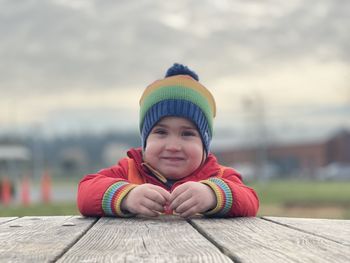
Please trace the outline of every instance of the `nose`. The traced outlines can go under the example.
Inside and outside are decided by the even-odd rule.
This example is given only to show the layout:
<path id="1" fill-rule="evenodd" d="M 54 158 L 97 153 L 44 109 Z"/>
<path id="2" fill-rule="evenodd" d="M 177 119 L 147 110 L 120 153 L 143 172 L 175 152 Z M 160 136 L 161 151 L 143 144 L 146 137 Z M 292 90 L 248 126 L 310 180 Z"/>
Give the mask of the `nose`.
<path id="1" fill-rule="evenodd" d="M 166 150 L 171 151 L 177 151 L 181 150 L 182 145 L 180 140 L 175 136 L 170 136 L 172 137 L 169 137 L 166 143 L 165 148 Z"/>

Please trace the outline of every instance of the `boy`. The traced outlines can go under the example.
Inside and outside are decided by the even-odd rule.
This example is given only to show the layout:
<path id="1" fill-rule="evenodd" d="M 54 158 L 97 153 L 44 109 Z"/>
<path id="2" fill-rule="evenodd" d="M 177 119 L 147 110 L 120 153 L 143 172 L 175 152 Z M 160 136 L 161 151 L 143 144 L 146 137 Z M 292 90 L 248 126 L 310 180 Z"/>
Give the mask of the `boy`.
<path id="1" fill-rule="evenodd" d="M 87 175 L 80 182 L 78 192 L 78 206 L 81 213 L 86 216 L 114 216 L 123 217 L 136 215 L 149 216 L 157 216 L 162 213 L 174 213 L 184 217 L 189 217 L 199 213 L 208 216 L 234 217 L 239 216 L 256 216 L 259 204 L 259 200 L 254 190 L 244 185 L 240 175 L 231 168 L 220 166 L 214 155 L 210 153 L 209 148 L 213 132 L 213 119 L 216 113 L 215 100 L 209 91 L 199 81 L 197 74 L 181 64 L 174 64 L 167 72 L 165 78 L 154 82 L 146 88 L 140 100 L 140 127 L 142 143 L 142 148 L 131 149 L 127 153 L 128 157 L 123 159 L 116 165 L 102 170 L 96 174 Z"/>

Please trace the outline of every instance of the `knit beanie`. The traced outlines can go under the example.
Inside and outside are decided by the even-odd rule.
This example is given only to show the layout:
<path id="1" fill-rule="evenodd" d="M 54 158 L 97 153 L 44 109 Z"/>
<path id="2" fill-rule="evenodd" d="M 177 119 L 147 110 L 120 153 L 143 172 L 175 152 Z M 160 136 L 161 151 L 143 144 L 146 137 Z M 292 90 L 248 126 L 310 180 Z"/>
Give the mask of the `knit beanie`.
<path id="1" fill-rule="evenodd" d="M 205 88 L 199 81 L 198 75 L 187 67 L 183 65 L 175 63 L 172 67 L 168 69 L 164 79 L 157 80 L 148 86 L 143 93 L 140 100 L 140 128 L 143 150 L 146 146 L 146 141 L 152 129 L 161 118 L 168 116 L 172 116 L 183 117 L 193 122 L 199 131 L 204 148 L 208 155 L 213 132 L 213 120 L 216 114 L 216 106 L 214 98 L 208 89 Z"/>

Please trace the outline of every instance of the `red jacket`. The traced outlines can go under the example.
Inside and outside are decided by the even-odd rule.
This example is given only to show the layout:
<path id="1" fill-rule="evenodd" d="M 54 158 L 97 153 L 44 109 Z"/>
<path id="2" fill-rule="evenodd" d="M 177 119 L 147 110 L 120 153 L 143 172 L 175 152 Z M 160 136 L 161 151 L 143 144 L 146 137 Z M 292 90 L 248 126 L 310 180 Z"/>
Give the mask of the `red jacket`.
<path id="1" fill-rule="evenodd" d="M 127 154 L 129 158 L 122 158 L 117 165 L 102 170 L 95 174 L 86 175 L 79 183 L 78 194 L 77 198 L 78 202 L 78 207 L 82 215 L 89 216 L 128 216 L 125 212 L 121 211 L 120 206 L 122 200 L 128 192 L 138 185 L 144 183 L 149 183 L 160 186 L 170 192 L 180 185 L 185 182 L 192 181 L 202 182 L 212 188 L 216 195 L 218 202 L 217 207 L 207 213 L 207 215 L 231 217 L 248 216 L 256 216 L 259 205 L 259 200 L 254 190 L 243 184 L 241 175 L 231 168 L 225 167 L 219 165 L 214 155 L 210 153 L 203 165 L 190 175 L 173 183 L 163 180 L 150 171 L 143 163 L 142 156 L 142 152 L 140 148 L 129 150 Z"/>

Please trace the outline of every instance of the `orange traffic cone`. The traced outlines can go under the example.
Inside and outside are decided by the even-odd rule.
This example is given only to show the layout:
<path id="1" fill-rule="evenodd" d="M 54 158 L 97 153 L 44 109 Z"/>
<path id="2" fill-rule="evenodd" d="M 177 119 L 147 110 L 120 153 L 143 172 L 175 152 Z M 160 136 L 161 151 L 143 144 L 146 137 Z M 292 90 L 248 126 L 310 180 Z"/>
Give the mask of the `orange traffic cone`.
<path id="1" fill-rule="evenodd" d="M 6 206 L 11 202 L 11 185 L 9 179 L 7 177 L 3 177 L 2 179 L 1 188 L 1 199 L 2 203 Z"/>
<path id="2" fill-rule="evenodd" d="M 28 206 L 30 203 L 30 185 L 29 180 L 27 176 L 26 176 L 22 179 L 21 186 L 21 202 L 23 206 Z"/>
<path id="3" fill-rule="evenodd" d="M 48 172 L 49 171 L 45 171 L 41 179 L 41 194 L 42 202 L 45 203 L 50 203 L 51 201 L 51 178 Z"/>

